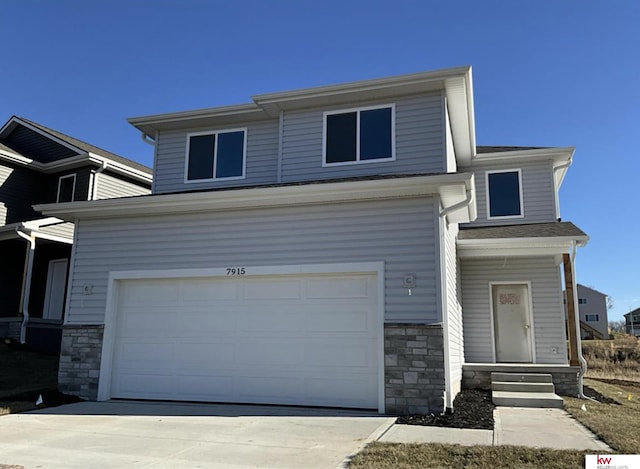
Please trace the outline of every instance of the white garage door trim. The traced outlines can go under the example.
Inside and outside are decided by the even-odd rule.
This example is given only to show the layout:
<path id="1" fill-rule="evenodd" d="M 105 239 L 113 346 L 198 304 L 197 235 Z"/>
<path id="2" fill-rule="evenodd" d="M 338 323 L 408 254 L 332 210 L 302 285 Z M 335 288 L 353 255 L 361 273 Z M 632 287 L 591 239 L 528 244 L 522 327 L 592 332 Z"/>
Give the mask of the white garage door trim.
<path id="1" fill-rule="evenodd" d="M 352 273 L 357 274 L 370 273 L 376 275 L 378 291 L 377 305 L 378 335 L 377 353 L 378 375 L 378 412 L 385 413 L 384 383 L 384 262 L 366 262 L 364 263 L 329 264 L 317 264 L 282 266 L 231 266 L 223 268 L 121 271 L 112 271 L 109 275 L 105 319 L 105 324 L 97 400 L 102 401 L 111 399 L 111 381 L 116 333 L 117 308 L 120 282 L 124 280 L 182 278 L 214 277 L 227 278 L 235 276 L 250 277 L 279 275 L 332 274 L 345 274 Z"/>

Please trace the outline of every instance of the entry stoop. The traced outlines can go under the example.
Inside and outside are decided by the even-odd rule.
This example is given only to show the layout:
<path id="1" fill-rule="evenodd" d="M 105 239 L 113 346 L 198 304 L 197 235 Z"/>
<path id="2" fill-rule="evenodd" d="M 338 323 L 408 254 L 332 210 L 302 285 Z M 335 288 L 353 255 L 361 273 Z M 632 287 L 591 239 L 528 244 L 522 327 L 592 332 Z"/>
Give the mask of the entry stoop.
<path id="1" fill-rule="evenodd" d="M 547 408 L 563 408 L 563 399 L 555 394 L 555 390 L 551 374 L 515 373 L 504 373 L 492 372 L 491 376 L 492 402 L 497 406 L 520 407 Z"/>

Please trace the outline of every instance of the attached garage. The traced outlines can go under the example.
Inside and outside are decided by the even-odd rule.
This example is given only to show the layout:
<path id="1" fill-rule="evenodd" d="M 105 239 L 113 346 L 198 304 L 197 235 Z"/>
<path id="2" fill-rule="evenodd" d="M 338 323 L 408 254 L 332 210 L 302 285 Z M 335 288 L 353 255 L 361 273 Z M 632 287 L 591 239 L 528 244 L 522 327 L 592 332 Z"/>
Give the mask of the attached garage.
<path id="1" fill-rule="evenodd" d="M 106 324 L 99 394 L 100 399 L 116 398 L 327 406 L 381 409 L 381 385 L 382 316 L 378 272 L 349 272 L 349 266 L 342 266 L 343 272 L 302 273 L 299 265 L 295 269 L 276 268 L 277 274 L 266 273 L 267 269 L 213 269 L 210 275 L 170 276 L 171 272 L 162 273 L 163 278 L 144 277 L 145 273 L 136 273 L 135 278 L 126 273 L 112 275 L 109 313 L 113 317 Z M 300 273 L 286 273 L 293 269 Z"/>

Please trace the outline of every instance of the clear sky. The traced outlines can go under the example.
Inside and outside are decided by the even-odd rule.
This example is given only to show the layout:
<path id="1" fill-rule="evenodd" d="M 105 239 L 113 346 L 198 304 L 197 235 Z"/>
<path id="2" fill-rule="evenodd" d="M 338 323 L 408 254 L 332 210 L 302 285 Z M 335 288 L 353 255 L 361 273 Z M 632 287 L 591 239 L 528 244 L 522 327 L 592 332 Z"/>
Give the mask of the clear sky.
<path id="1" fill-rule="evenodd" d="M 153 0 L 3 0 L 0 5 L 0 37 L 2 44 L 0 79 L 0 121 L 19 115 L 140 162 L 152 165 L 152 148 L 141 141 L 138 131 L 126 122 L 127 117 L 250 102 L 251 95 L 472 64 L 478 145 L 576 146 L 575 158 L 561 191 L 562 219 L 572 221 L 591 236 L 588 246 L 578 251 L 577 280 L 613 297 L 615 304 L 609 319 L 620 319 L 625 312 L 640 305 L 640 209 L 640 153 L 636 139 L 640 134 L 640 0 L 460 0 L 442 1 L 256 0 L 251 1 Z"/>

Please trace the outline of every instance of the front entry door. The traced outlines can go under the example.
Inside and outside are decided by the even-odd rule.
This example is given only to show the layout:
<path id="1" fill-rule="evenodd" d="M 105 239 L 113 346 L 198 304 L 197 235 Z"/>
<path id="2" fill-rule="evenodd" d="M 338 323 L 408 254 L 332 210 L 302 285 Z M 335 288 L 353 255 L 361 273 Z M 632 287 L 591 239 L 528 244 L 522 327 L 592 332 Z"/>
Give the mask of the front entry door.
<path id="1" fill-rule="evenodd" d="M 529 304 L 529 284 L 493 284 L 492 289 L 492 299 L 496 357 L 497 362 L 532 363 L 532 351 L 531 326 Z"/>
<path id="2" fill-rule="evenodd" d="M 68 261 L 67 259 L 59 259 L 55 260 L 51 260 L 49 264 L 44 307 L 43 318 L 48 319 L 61 320 L 64 306 Z"/>

